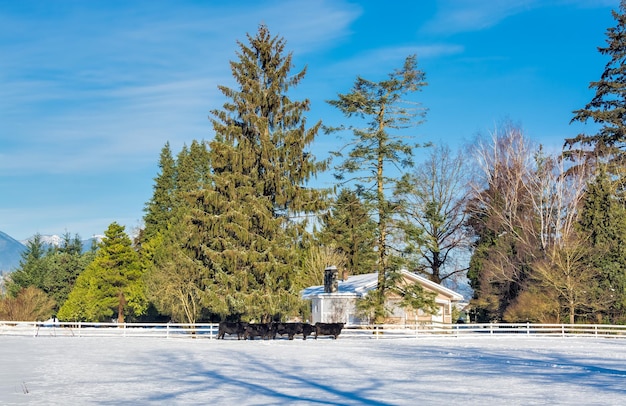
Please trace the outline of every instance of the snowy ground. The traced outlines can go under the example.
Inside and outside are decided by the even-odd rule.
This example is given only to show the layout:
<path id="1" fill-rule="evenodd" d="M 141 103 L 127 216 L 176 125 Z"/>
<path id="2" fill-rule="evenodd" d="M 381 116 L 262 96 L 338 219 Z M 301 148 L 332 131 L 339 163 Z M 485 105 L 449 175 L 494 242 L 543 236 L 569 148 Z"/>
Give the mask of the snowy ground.
<path id="1" fill-rule="evenodd" d="M 414 405 L 418 404 L 511 405 L 549 404 L 626 405 L 626 339 L 594 338 L 561 338 L 505 335 L 501 337 L 439 337 L 389 340 L 343 339 L 252 341 L 194 339 L 129 338 L 14 337 L 0 336 L 0 404 L 82 405 L 87 404 L 119 405 L 124 404 L 303 405 Z"/>

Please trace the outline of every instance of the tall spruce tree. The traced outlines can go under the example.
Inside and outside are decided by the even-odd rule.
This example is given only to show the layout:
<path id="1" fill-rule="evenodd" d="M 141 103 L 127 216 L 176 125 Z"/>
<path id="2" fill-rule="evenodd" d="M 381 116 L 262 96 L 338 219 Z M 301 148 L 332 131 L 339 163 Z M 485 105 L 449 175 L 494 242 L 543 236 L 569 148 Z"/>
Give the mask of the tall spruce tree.
<path id="1" fill-rule="evenodd" d="M 572 121 L 586 123 L 590 120 L 601 125 L 599 131 L 595 134 L 580 134 L 573 138 L 566 139 L 565 145 L 568 149 L 565 154 L 577 159 L 581 154 L 594 161 L 601 159 L 607 159 L 619 165 L 624 165 L 626 142 L 626 67 L 624 63 L 626 59 L 626 0 L 621 0 L 619 11 L 611 11 L 618 25 L 607 29 L 607 46 L 598 48 L 599 52 L 610 57 L 601 76 L 600 80 L 591 82 L 589 87 L 596 90 L 593 99 L 584 108 L 574 111 L 575 115 Z"/>
<path id="2" fill-rule="evenodd" d="M 405 137 L 393 132 L 419 125 L 425 115 L 425 111 L 418 104 L 409 102 L 407 95 L 419 91 L 426 85 L 424 72 L 418 69 L 416 55 L 406 57 L 403 67 L 390 74 L 387 80 L 375 82 L 358 77 L 350 93 L 338 94 L 338 99 L 329 101 L 331 105 L 337 108 L 347 117 L 365 120 L 365 127 L 355 126 L 348 127 L 353 136 L 344 148 L 349 150 L 346 155 L 341 151 L 336 151 L 332 154 L 344 160 L 336 168 L 336 177 L 341 181 L 354 181 L 357 185 L 357 189 L 366 202 L 375 206 L 376 218 L 378 225 L 377 247 L 378 253 L 378 284 L 375 313 L 377 321 L 385 317 L 384 302 L 388 283 L 386 279 L 387 274 L 392 271 L 389 262 L 388 232 L 394 211 L 394 204 L 388 199 L 387 194 L 395 185 L 400 175 L 389 170 L 389 166 L 401 168 L 412 166 L 413 149 L 419 144 L 406 141 Z M 327 128 L 328 132 L 343 131 L 345 127 Z M 353 177 L 346 179 L 347 174 Z"/>
<path id="3" fill-rule="evenodd" d="M 307 149 L 322 126 L 319 122 L 307 129 L 304 114 L 309 108 L 309 100 L 295 101 L 290 99 L 287 92 L 305 77 L 306 68 L 292 75 L 292 53 L 285 54 L 285 39 L 271 36 L 267 27 L 261 24 L 255 36 L 247 35 L 249 45 L 239 42 L 238 60 L 231 62 L 232 73 L 238 86 L 234 88 L 219 86 L 220 90 L 228 100 L 221 109 L 212 111 L 211 120 L 216 136 L 210 144 L 210 162 L 212 169 L 212 186 L 206 190 L 189 193 L 195 198 L 189 220 L 193 227 L 187 247 L 195 251 L 194 258 L 202 262 L 207 271 L 206 306 L 213 312 L 225 317 L 237 317 L 261 320 L 289 312 L 299 304 L 298 294 L 292 286 L 296 262 L 295 247 L 305 224 L 294 217 L 320 207 L 324 193 L 306 186 L 307 182 L 324 166 Z"/>

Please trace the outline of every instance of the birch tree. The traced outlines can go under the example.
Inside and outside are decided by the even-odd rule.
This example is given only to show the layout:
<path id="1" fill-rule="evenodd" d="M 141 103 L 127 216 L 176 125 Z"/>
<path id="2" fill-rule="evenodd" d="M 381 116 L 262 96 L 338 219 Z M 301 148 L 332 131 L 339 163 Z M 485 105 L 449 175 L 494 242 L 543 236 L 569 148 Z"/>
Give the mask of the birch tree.
<path id="1" fill-rule="evenodd" d="M 533 200 L 528 186 L 534 183 L 535 158 L 537 150 L 524 135 L 520 128 L 509 123 L 492 133 L 490 138 L 478 140 L 473 151 L 477 167 L 471 187 L 471 196 L 468 206 L 469 215 L 468 224 L 474 231 L 476 238 L 468 275 L 475 293 L 474 305 L 480 310 L 479 318 L 488 320 L 502 317 L 508 306 L 512 304 L 528 282 L 530 274 L 530 264 L 537 259 L 540 251 L 540 245 Z"/>

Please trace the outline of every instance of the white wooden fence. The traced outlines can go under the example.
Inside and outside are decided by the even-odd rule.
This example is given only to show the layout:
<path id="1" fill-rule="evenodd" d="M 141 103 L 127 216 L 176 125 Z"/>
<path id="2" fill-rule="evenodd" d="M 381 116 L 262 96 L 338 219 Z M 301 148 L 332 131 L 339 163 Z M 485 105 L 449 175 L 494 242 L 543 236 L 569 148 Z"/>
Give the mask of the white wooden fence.
<path id="1" fill-rule="evenodd" d="M 432 336 L 451 337 L 522 334 L 540 336 L 578 337 L 582 336 L 626 338 L 626 325 L 570 324 L 493 323 L 487 324 L 456 324 L 425 323 L 416 325 L 378 325 L 344 326 L 339 339 L 388 339 L 434 337 Z M 56 336 L 75 337 L 138 337 L 216 339 L 218 332 L 218 324 L 212 323 L 185 324 L 179 323 L 126 323 L 122 324 L 112 323 L 59 322 L 53 323 L 0 321 L 0 336 L 21 336 L 44 337 Z"/>

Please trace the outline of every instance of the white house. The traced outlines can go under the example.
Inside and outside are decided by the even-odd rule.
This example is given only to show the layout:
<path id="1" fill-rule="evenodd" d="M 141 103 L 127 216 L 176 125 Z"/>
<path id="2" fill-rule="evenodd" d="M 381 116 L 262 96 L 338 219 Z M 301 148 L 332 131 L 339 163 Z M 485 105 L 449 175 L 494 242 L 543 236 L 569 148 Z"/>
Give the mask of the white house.
<path id="1" fill-rule="evenodd" d="M 337 270 L 333 266 L 325 270 L 325 284 L 304 289 L 301 293 L 303 299 L 311 300 L 311 323 L 322 322 L 343 322 L 349 325 L 366 324 L 370 321 L 357 316 L 356 305 L 356 300 L 365 296 L 371 291 L 377 288 L 378 282 L 378 273 L 373 273 L 350 276 L 344 279 L 337 279 Z M 388 298 L 387 306 L 392 309 L 392 314 L 387 318 L 386 323 L 405 324 L 411 324 L 430 321 L 446 323 L 452 323 L 452 311 L 454 304 L 463 300 L 463 296 L 441 285 L 406 270 L 400 270 L 405 283 L 419 283 L 424 290 L 436 293 L 435 301 L 438 307 L 438 314 L 432 315 L 419 310 L 405 309 L 398 306 L 399 298 Z"/>

